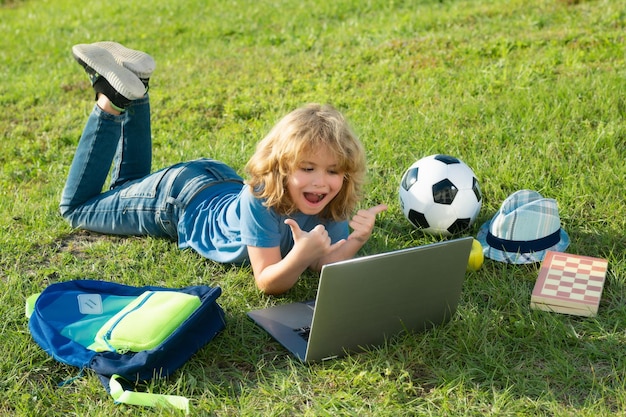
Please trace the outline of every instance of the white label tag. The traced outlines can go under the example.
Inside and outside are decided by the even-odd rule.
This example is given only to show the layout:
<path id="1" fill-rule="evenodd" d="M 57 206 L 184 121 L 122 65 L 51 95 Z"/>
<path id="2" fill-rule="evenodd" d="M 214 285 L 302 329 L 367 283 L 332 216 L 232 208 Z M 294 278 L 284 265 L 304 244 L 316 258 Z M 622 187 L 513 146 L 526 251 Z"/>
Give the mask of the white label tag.
<path id="1" fill-rule="evenodd" d="M 81 314 L 102 314 L 103 312 L 102 297 L 98 294 L 81 294 L 77 296 L 79 310 Z"/>

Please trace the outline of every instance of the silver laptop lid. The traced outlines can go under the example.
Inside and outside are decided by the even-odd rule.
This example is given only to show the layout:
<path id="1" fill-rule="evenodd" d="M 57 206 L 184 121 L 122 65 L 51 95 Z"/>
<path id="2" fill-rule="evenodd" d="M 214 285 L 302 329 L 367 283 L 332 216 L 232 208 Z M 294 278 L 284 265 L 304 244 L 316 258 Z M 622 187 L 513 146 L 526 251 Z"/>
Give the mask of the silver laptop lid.
<path id="1" fill-rule="evenodd" d="M 353 259 L 323 266 L 321 275 L 305 361 L 310 362 L 341 356 L 350 351 L 357 351 L 364 347 L 382 344 L 387 338 L 404 330 L 413 331 L 422 331 L 448 321 L 456 311 L 461 292 L 473 238 L 468 237 L 448 241 Z"/>

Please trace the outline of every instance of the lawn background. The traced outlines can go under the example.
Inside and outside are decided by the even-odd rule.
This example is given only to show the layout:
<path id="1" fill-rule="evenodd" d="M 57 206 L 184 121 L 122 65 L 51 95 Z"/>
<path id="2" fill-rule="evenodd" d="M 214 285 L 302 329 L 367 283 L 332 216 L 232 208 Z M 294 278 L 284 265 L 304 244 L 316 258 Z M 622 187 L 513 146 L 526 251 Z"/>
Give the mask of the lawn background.
<path id="1" fill-rule="evenodd" d="M 54 362 L 31 340 L 23 310 L 25 297 L 53 282 L 81 278 L 95 278 L 135 285 L 220 285 L 225 293 L 219 300 L 227 313 L 228 328 L 168 381 L 153 381 L 146 390 L 191 397 L 194 415 L 543 415 L 588 416 L 623 415 L 626 410 L 626 280 L 625 240 L 626 77 L 625 52 L 626 6 L 617 1 L 552 0 L 400 1 L 321 0 L 316 2 L 276 1 L 149 1 L 0 0 L 0 135 L 0 307 L 3 320 L 0 329 L 0 413 L 4 415 L 167 415 L 171 412 L 116 405 L 90 372 L 62 388 L 57 383 L 76 376 L 79 370 Z M 373 351 L 313 366 L 302 366 L 245 317 L 248 309 L 314 297 L 317 277 L 306 273 L 298 285 L 283 297 L 265 297 L 256 290 L 250 269 L 214 264 L 160 239 L 111 237 L 71 230 L 58 214 L 59 195 L 80 133 L 94 101 L 86 76 L 70 55 L 71 45 L 107 39 L 150 52 L 158 63 L 150 87 L 153 111 L 154 168 L 197 157 L 216 157 L 241 170 L 260 138 L 288 111 L 307 102 L 331 102 L 347 115 L 367 148 L 370 170 L 364 206 L 385 202 L 390 204 L 361 255 L 438 241 L 413 229 L 400 213 L 397 190 L 403 170 L 420 157 L 439 152 L 459 157 L 476 171 L 485 197 L 479 220 L 466 235 L 475 235 L 480 225 L 494 214 L 507 195 L 519 189 L 533 189 L 558 200 L 562 221 L 571 238 L 570 252 L 608 258 L 610 267 L 598 317 L 580 318 L 529 310 L 529 300 L 538 265 L 514 266 L 487 261 L 480 271 L 468 274 L 458 315 L 446 326 L 421 335 L 402 335 Z"/>

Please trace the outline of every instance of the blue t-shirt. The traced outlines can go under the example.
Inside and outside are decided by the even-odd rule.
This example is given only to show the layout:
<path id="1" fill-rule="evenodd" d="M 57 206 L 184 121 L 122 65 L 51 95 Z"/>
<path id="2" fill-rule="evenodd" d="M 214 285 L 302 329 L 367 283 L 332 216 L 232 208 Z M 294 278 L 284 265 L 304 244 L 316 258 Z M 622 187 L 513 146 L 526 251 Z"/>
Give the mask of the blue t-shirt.
<path id="1" fill-rule="evenodd" d="M 294 244 L 290 227 L 283 222 L 288 218 L 294 219 L 303 231 L 309 231 L 321 223 L 325 226 L 333 243 L 348 237 L 349 229 L 347 220 L 338 222 L 322 219 L 317 216 L 305 215 L 299 212 L 289 216 L 280 215 L 263 205 L 263 200 L 257 198 L 253 195 L 249 186 L 227 182 L 215 184 L 198 193 L 186 207 L 178 226 L 178 240 L 180 249 L 191 248 L 204 257 L 223 263 L 241 263 L 248 260 L 247 246 L 269 248 L 278 246 L 283 257 L 290 251 Z"/>

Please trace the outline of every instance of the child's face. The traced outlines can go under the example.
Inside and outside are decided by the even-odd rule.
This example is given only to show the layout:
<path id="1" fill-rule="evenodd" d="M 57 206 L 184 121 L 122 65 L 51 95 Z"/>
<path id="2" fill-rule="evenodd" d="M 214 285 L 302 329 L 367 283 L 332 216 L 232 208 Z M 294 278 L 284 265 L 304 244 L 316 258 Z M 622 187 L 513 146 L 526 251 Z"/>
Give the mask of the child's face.
<path id="1" fill-rule="evenodd" d="M 295 170 L 289 177 L 287 183 L 287 190 L 291 198 L 300 212 L 309 215 L 319 214 L 332 200 L 340 191 L 343 184 L 344 173 L 337 170 L 337 159 L 330 151 L 322 149 L 305 155 L 297 166 Z"/>

